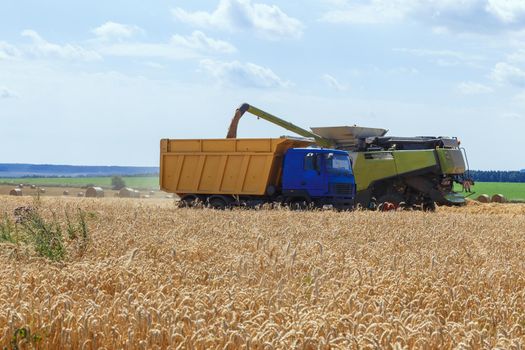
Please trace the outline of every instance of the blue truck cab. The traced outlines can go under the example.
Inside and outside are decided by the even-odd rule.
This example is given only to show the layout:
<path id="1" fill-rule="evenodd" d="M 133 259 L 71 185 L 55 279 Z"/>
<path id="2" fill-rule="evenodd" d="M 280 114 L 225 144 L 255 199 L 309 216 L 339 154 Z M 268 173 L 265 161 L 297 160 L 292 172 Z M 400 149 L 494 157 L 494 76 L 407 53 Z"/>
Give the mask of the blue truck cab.
<path id="1" fill-rule="evenodd" d="M 340 150 L 316 148 L 292 148 L 285 153 L 283 166 L 282 181 L 282 193 L 288 203 L 297 205 L 301 203 L 321 207 L 325 205 L 331 205 L 336 209 L 344 210 L 353 208 L 356 187 L 350 158 L 348 153 Z"/>

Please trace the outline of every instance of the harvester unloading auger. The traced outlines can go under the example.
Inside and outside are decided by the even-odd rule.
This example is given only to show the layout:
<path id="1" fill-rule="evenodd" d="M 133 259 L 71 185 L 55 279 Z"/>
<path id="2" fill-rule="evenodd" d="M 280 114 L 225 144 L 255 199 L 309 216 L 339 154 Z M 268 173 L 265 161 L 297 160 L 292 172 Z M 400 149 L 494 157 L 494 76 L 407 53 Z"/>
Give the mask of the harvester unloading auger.
<path id="1" fill-rule="evenodd" d="M 239 121 L 246 111 L 252 114 L 304 137 L 310 138 L 319 146 L 348 151 L 353 162 L 353 170 L 357 185 L 356 202 L 365 207 L 370 207 L 373 202 L 379 203 L 388 202 L 398 205 L 403 203 L 407 206 L 421 206 L 425 209 L 434 209 L 436 203 L 440 205 L 465 205 L 465 198 L 460 194 L 453 191 L 454 182 L 462 183 L 465 179 L 467 170 L 463 151 L 457 138 L 447 137 L 395 137 L 385 136 L 387 129 L 351 126 L 329 127 L 315 127 L 309 131 L 245 103 L 237 109 L 229 128 L 227 138 L 236 138 Z"/>

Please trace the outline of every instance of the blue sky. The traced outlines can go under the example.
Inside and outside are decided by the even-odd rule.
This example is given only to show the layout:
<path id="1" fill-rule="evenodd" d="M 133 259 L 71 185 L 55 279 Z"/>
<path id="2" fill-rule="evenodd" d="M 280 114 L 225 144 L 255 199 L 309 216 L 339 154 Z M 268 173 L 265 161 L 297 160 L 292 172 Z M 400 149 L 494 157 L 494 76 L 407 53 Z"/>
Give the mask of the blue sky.
<path id="1" fill-rule="evenodd" d="M 157 1 L 120 0 L 110 1 L 21 0 L 1 2 L 0 7 L 0 119 L 2 123 L 0 162 L 18 162 L 99 165 L 157 165 L 160 138 L 223 138 L 235 108 L 245 101 L 304 127 L 351 125 L 382 127 L 397 136 L 430 135 L 458 136 L 467 149 L 471 167 L 475 169 L 525 169 L 525 158 L 522 154 L 525 120 L 525 0 L 313 0 L 288 2 L 267 0 Z M 273 137 L 290 133 L 246 114 L 240 124 L 239 137 Z"/>

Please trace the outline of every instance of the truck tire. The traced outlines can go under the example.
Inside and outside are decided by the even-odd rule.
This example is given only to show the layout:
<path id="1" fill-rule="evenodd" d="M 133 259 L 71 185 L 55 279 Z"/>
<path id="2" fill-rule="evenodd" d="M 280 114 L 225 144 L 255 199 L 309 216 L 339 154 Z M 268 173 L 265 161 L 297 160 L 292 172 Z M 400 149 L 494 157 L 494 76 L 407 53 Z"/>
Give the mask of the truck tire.
<path id="1" fill-rule="evenodd" d="M 198 199 L 195 195 L 187 195 L 185 196 L 184 196 L 180 199 L 178 204 L 179 208 L 189 208 L 194 207 Z"/>
<path id="2" fill-rule="evenodd" d="M 296 211 L 300 211 L 308 209 L 310 202 L 304 198 L 293 198 L 288 201 L 288 207 L 292 210 Z"/>
<path id="3" fill-rule="evenodd" d="M 212 197 L 208 200 L 208 204 L 210 208 L 218 210 L 224 210 L 227 208 L 228 204 L 226 200 L 220 197 Z"/>

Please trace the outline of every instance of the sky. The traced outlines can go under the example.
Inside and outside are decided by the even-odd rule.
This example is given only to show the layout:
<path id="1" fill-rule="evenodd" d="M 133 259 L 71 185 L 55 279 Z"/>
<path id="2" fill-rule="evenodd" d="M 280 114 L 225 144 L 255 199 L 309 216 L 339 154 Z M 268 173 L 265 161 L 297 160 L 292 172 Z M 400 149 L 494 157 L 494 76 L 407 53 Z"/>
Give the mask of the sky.
<path id="1" fill-rule="evenodd" d="M 525 0 L 308 0 L 302 1 L 246 0 L 182 1 L 154 0 L 73 1 L 63 0 L 18 0 L 0 2 L 0 162 L 94 165 L 158 165 L 160 138 L 224 138 L 236 107 L 246 102 L 303 127 L 355 125 L 386 128 L 392 136 L 457 136 L 467 151 L 470 168 L 482 170 L 516 170 L 525 168 L 523 145 L 525 120 Z M 247 114 L 240 121 L 238 137 L 277 137 L 291 133 Z"/>

